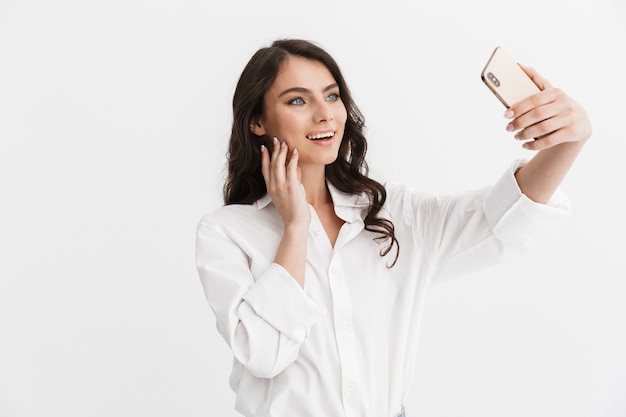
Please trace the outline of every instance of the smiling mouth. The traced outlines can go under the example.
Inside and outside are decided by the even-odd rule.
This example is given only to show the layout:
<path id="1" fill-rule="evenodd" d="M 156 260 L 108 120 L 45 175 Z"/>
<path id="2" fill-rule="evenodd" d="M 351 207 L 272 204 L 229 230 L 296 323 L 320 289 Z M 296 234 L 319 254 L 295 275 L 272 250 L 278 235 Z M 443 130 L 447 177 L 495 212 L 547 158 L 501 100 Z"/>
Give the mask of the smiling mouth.
<path id="1" fill-rule="evenodd" d="M 312 135 L 307 136 L 307 139 L 312 140 L 320 140 L 332 138 L 334 136 L 335 132 L 326 132 L 328 133 L 323 133 Z"/>

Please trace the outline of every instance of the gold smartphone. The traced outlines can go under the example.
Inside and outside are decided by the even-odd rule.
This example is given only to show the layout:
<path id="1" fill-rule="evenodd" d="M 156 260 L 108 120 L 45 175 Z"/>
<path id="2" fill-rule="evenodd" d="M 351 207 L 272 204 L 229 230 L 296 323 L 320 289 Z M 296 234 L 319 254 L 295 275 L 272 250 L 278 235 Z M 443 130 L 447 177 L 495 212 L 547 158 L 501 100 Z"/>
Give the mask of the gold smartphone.
<path id="1" fill-rule="evenodd" d="M 537 86 L 516 62 L 508 54 L 502 47 L 496 47 L 484 68 L 481 74 L 482 80 L 486 85 L 507 108 L 519 101 L 529 96 L 537 93 L 541 91 Z"/>

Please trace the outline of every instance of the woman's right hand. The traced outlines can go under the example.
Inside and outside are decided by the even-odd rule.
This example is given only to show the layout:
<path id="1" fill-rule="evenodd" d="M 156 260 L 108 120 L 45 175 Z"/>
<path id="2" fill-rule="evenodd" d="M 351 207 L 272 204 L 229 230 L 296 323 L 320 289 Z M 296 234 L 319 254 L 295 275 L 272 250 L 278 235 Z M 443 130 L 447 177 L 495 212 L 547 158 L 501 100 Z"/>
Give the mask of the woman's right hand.
<path id="1" fill-rule="evenodd" d="M 300 169 L 298 165 L 299 156 L 297 149 L 293 149 L 288 160 L 289 151 L 286 142 L 279 142 L 277 138 L 273 138 L 273 151 L 270 159 L 269 150 L 263 145 L 261 149 L 262 171 L 268 192 L 283 221 L 286 229 L 294 228 L 307 233 L 311 218 L 304 188 L 301 182 Z"/>
<path id="2" fill-rule="evenodd" d="M 309 206 L 307 202 L 304 188 L 301 183 L 298 164 L 298 153 L 296 149 L 292 150 L 291 157 L 287 161 L 288 147 L 284 141 L 279 146 L 278 139 L 274 138 L 274 144 L 271 159 L 268 151 L 265 147 L 261 147 L 262 169 L 268 192 L 283 221 L 285 229 L 275 257 L 274 262 L 282 266 L 296 281 L 300 286 L 304 288 L 304 281 L 308 233 L 311 217 Z"/>

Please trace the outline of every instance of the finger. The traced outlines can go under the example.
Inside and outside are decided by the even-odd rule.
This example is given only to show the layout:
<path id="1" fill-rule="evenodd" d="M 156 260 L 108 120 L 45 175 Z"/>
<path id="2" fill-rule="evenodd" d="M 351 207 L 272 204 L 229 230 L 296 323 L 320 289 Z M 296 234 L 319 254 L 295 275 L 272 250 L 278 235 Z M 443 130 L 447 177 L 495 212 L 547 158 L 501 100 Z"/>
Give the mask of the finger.
<path id="1" fill-rule="evenodd" d="M 274 149 L 270 167 L 271 167 L 270 172 L 271 180 L 276 182 L 276 185 L 280 186 L 282 184 L 286 181 L 286 159 L 288 147 L 284 141 L 278 145 L 278 139 L 274 138 Z"/>
<path id="2" fill-rule="evenodd" d="M 571 135 L 571 133 L 567 127 L 564 127 L 553 132 L 545 136 L 539 138 L 535 140 L 526 142 L 522 145 L 525 149 L 538 151 L 542 150 L 547 149 L 556 145 L 567 141 Z"/>
<path id="3" fill-rule="evenodd" d="M 523 131 L 540 123 L 554 118 L 558 116 L 561 110 L 562 105 L 558 103 L 549 103 L 547 104 L 536 107 L 516 118 L 507 125 L 506 130 L 511 132 L 518 131 L 518 135 Z M 538 135 L 533 136 L 519 137 L 516 134 L 516 139 L 523 139 L 537 136 Z M 543 134 L 550 133 L 548 132 L 543 132 Z"/>
<path id="4" fill-rule="evenodd" d="M 291 183 L 291 186 L 301 191 L 303 198 L 307 199 L 306 198 L 306 193 L 303 185 L 301 181 L 301 168 L 299 165 L 299 154 L 297 149 L 294 149 L 291 156 L 288 166 L 288 179 Z"/>
<path id="5" fill-rule="evenodd" d="M 549 113 L 553 112 L 551 109 L 547 108 L 542 109 L 532 115 L 524 119 L 519 119 L 523 116 L 532 111 L 555 102 L 561 97 L 562 93 L 561 89 L 551 88 L 528 97 L 512 105 L 504 114 L 505 118 L 512 119 L 514 129 L 510 129 L 507 125 L 508 130 L 517 130 L 525 127 L 533 123 L 528 123 L 528 120 L 532 118 L 550 117 Z M 534 120 L 536 123 L 538 120 Z"/>
<path id="6" fill-rule="evenodd" d="M 269 185 L 270 183 L 270 161 L 269 152 L 265 145 L 261 145 L 261 164 L 262 174 L 264 178 L 266 185 L 266 189 Z"/>
<path id="7" fill-rule="evenodd" d="M 302 183 L 302 171 L 300 166 L 298 164 L 297 169 L 297 174 L 298 182 Z"/>
<path id="8" fill-rule="evenodd" d="M 299 166 L 298 167 L 299 155 L 297 149 L 293 149 L 290 159 L 287 165 L 287 180 L 298 184 L 300 183 L 298 174 L 298 170 Z"/>
<path id="9" fill-rule="evenodd" d="M 563 119 L 558 117 L 552 117 L 539 122 L 527 127 L 520 131 L 515 135 L 515 139 L 520 140 L 524 140 L 536 138 L 541 138 L 546 136 L 564 127 L 565 123 Z"/>
<path id="10" fill-rule="evenodd" d="M 280 150 L 280 148 L 278 138 L 274 137 L 273 136 L 272 140 L 271 161 L 274 161 L 278 154 Z"/>

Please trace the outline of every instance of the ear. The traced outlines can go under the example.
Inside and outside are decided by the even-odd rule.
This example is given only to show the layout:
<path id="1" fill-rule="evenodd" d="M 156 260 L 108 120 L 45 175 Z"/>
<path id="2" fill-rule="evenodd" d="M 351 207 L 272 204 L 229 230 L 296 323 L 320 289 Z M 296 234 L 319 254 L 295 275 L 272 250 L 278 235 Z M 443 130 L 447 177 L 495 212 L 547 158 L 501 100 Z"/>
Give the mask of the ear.
<path id="1" fill-rule="evenodd" d="M 263 136 L 267 133 L 266 132 L 264 128 L 259 119 L 256 119 L 251 122 L 250 129 L 255 135 L 259 136 Z"/>

